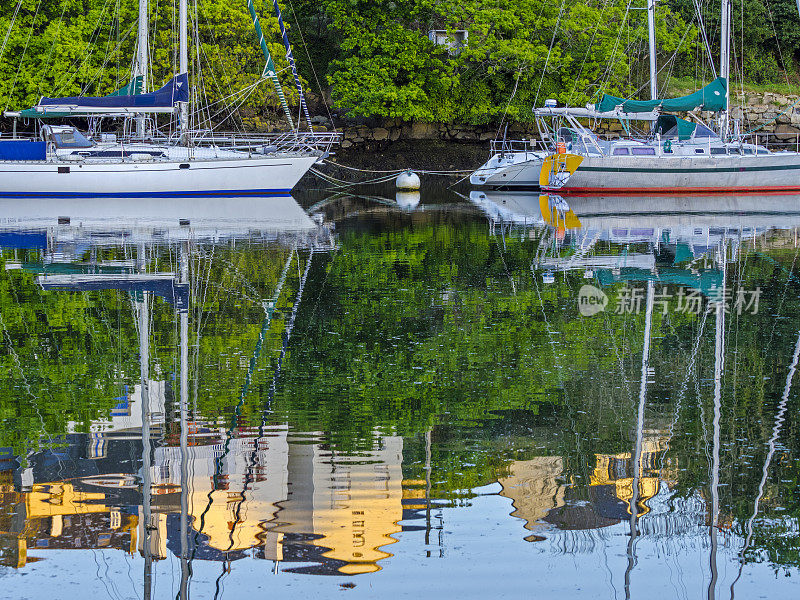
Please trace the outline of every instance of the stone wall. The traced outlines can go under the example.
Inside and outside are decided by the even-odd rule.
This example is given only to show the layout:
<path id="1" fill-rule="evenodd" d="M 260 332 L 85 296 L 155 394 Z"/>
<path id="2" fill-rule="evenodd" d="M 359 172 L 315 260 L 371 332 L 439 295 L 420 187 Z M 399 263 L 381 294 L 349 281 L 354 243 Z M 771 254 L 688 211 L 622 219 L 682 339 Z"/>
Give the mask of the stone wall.
<path id="1" fill-rule="evenodd" d="M 344 136 L 341 148 L 348 149 L 356 146 L 383 147 L 399 140 L 434 140 L 464 143 L 479 143 L 494 139 L 498 136 L 497 125 L 472 125 L 439 123 L 409 122 L 398 119 L 382 120 L 366 119 L 362 121 L 347 120 L 335 123 Z M 507 131 L 508 138 L 517 138 L 535 136 L 537 131 L 534 123 L 528 124 L 509 124 Z M 329 119 L 314 117 L 318 129 L 332 129 Z"/>
<path id="2" fill-rule="evenodd" d="M 759 132 L 774 134 L 777 139 L 785 141 L 794 141 L 800 133 L 800 106 L 795 106 L 800 99 L 798 96 L 787 96 L 771 93 L 756 94 L 752 93 L 738 94 L 732 97 L 732 103 L 731 118 L 740 119 L 743 131 L 750 131 L 760 127 Z"/>
<path id="3" fill-rule="evenodd" d="M 497 125 L 472 125 L 437 123 L 409 122 L 398 119 L 372 119 L 354 120 L 346 119 L 335 123 L 337 128 L 344 133 L 342 148 L 346 149 L 363 146 L 383 148 L 399 140 L 434 140 L 464 143 L 484 143 L 498 136 Z M 787 96 L 771 93 L 733 94 L 731 117 L 740 121 L 742 133 L 758 129 L 758 135 L 769 134 L 771 142 L 796 142 L 800 129 L 800 106 L 793 106 L 800 100 L 799 96 Z M 511 123 L 505 133 L 509 139 L 536 137 L 538 132 L 534 123 Z M 612 135 L 622 133 L 622 127 L 618 122 L 604 121 L 605 126 L 597 132 Z M 317 129 L 332 130 L 332 124 L 326 117 L 314 117 Z M 700 113 L 699 117 L 708 122 L 713 118 L 712 113 Z"/>

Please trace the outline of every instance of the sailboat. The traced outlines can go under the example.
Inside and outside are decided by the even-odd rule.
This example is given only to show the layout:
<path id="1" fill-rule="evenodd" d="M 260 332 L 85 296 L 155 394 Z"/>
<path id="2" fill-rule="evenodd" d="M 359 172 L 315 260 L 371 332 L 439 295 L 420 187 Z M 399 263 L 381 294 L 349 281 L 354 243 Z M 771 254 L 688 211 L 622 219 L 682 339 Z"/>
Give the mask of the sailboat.
<path id="1" fill-rule="evenodd" d="M 149 68 L 148 33 L 148 0 L 139 0 L 138 49 L 130 84 L 106 97 L 43 98 L 31 109 L 3 113 L 15 122 L 11 139 L 0 139 L 0 197 L 149 197 L 287 194 L 316 162 L 325 157 L 339 140 L 341 134 L 314 132 L 278 4 L 273 2 L 308 129 L 301 133 L 299 119 L 296 128 L 277 75 L 277 70 L 268 49 L 252 0 L 248 0 L 248 7 L 266 63 L 262 79 L 271 79 L 292 131 L 278 137 L 229 135 L 191 128 L 192 98 L 190 91 L 188 43 L 188 0 L 179 0 L 179 73 L 159 89 L 146 93 Z M 36 139 L 23 139 L 16 134 L 16 119 L 33 119 L 37 122 L 63 117 L 83 117 L 93 121 L 111 117 L 126 119 L 122 138 L 110 133 L 85 135 L 72 126 L 41 125 Z M 169 114 L 177 124 L 173 133 L 163 133 L 155 127 L 155 116 Z"/>
<path id="2" fill-rule="evenodd" d="M 667 99 L 659 98 L 657 93 L 653 17 L 654 4 L 649 2 L 650 56 L 650 101 L 639 101 L 604 95 L 599 102 L 582 108 L 558 108 L 552 100 L 534 111 L 542 137 L 550 145 L 551 153 L 543 158 L 540 152 L 533 160 L 521 161 L 496 171 L 478 170 L 473 176 L 473 184 L 504 188 L 540 188 L 566 194 L 612 193 L 617 194 L 698 193 L 711 194 L 723 192 L 750 193 L 800 191 L 800 152 L 773 152 L 765 147 L 745 142 L 728 119 L 730 51 L 730 0 L 722 0 L 722 18 L 720 76 L 700 90 L 681 98 Z M 617 140 L 603 140 L 581 123 L 581 119 L 616 119 L 626 125 L 632 121 L 648 121 L 652 123 L 649 136 L 638 138 L 631 135 Z M 695 112 L 699 110 L 716 112 L 719 116 L 717 130 L 697 120 L 693 122 L 664 112 Z"/>

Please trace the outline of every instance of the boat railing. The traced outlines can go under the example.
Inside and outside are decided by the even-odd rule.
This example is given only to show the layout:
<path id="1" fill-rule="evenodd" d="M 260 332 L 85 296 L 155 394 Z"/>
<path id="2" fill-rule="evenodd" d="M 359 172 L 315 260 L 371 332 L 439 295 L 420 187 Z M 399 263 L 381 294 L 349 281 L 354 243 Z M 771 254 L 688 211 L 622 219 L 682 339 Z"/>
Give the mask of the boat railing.
<path id="1" fill-rule="evenodd" d="M 492 156 L 499 154 L 503 157 L 508 154 L 527 153 L 531 153 L 545 151 L 549 148 L 542 140 L 532 138 L 530 139 L 520 139 L 516 140 L 508 139 L 499 139 L 491 140 L 490 145 L 490 151 Z"/>
<path id="2" fill-rule="evenodd" d="M 789 151 L 800 152 L 800 133 L 793 133 L 758 132 L 743 137 L 744 142 L 762 146 L 774 151 Z"/>
<path id="3" fill-rule="evenodd" d="M 192 147 L 200 149 L 210 147 L 245 152 L 265 153 L 274 152 L 316 152 L 329 155 L 341 142 L 343 134 L 339 132 L 299 132 L 295 131 L 272 133 L 217 132 L 210 130 L 192 130 L 187 133 Z M 181 138 L 177 133 L 165 134 L 158 132 L 146 141 L 157 144 L 174 145 L 181 145 Z M 141 140 L 130 138 L 124 142 L 133 143 Z"/>

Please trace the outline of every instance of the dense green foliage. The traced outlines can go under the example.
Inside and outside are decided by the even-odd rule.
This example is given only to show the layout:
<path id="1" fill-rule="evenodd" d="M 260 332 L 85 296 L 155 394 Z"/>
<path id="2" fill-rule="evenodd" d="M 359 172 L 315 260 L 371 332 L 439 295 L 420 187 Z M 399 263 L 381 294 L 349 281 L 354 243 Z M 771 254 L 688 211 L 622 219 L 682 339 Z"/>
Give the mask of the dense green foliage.
<path id="1" fill-rule="evenodd" d="M 16 12 L 17 0 L 0 0 L 0 47 L 4 46 L 0 59 L 0 109 L 21 109 L 36 103 L 41 96 L 105 95 L 119 89 L 130 81 L 136 47 L 138 3 L 131 0 L 74 0 L 52 1 L 24 0 Z M 197 119 L 210 115 L 216 123 L 222 121 L 229 113 L 226 107 L 244 105 L 243 117 L 251 117 L 278 112 L 279 103 L 269 83 L 263 82 L 244 94 L 238 93 L 259 81 L 264 67 L 264 61 L 245 2 L 230 3 L 217 0 L 199 2 L 195 36 L 201 44 L 191 44 L 190 55 L 194 94 L 210 106 Z M 150 4 L 150 41 L 151 65 L 149 89 L 156 89 L 177 73 L 177 9 L 171 2 Z M 286 60 L 277 21 L 270 11 L 265 11 L 260 19 L 289 101 L 296 105 L 297 93 Z"/>
<path id="2" fill-rule="evenodd" d="M 642 11 L 626 11 L 627 3 L 614 1 L 599 3 L 566 0 L 563 4 L 534 0 L 497 1 L 473 0 L 402 0 L 394 2 L 377 2 L 366 0 L 325 0 L 323 13 L 310 2 L 297 2 L 318 19 L 326 19 L 337 40 L 327 71 L 336 105 L 354 115 L 395 117 L 411 120 L 483 123 L 499 120 L 504 114 L 515 120 L 531 120 L 531 105 L 552 97 L 565 102 L 583 103 L 605 90 L 621 93 L 641 85 L 641 49 L 646 46 L 646 19 Z M 674 52 L 691 53 L 697 32 L 665 6 L 658 14 L 658 31 L 661 53 L 668 57 Z M 426 36 L 429 30 L 447 30 L 454 41 L 456 30 L 468 30 L 468 41 L 455 51 L 434 43 Z"/>
<path id="3" fill-rule="evenodd" d="M 531 120 L 530 107 L 548 97 L 579 105 L 605 91 L 624 96 L 646 89 L 648 74 L 646 14 L 623 0 L 566 0 L 562 3 L 539 0 L 296 0 L 282 4 L 301 72 L 311 92 L 312 106 L 320 110 L 319 97 L 331 97 L 335 109 L 353 116 L 372 116 L 426 121 L 479 123 L 496 122 L 505 115 L 514 120 Z M 0 105 L 15 108 L 31 105 L 42 95 L 106 94 L 127 83 L 135 51 L 137 3 L 130 0 L 22 0 L 0 0 Z M 228 105 L 242 106 L 245 120 L 277 114 L 278 102 L 269 82 L 263 82 L 242 96 L 227 97 L 258 82 L 264 64 L 244 1 L 200 0 L 195 24 L 200 46 L 192 49 L 195 92 L 213 104 L 205 114 L 218 121 L 228 116 Z M 733 5 L 733 80 L 761 83 L 794 81 L 798 39 L 796 5 L 790 0 L 748 0 Z M 670 0 L 657 6 L 658 73 L 662 89 L 672 76 L 692 77 L 699 84 L 713 76 L 691 0 Z M 176 68 L 176 12 L 172 3 L 156 3 L 151 9 L 152 88 L 169 78 Z M 261 20 L 291 105 L 298 100 L 269 1 L 260 4 Z M 703 18 L 715 64 L 719 45 L 719 5 L 713 1 L 704 6 Z M 456 31 L 467 30 L 469 39 L 453 51 L 428 39 L 430 30 L 444 31 L 455 42 Z"/>

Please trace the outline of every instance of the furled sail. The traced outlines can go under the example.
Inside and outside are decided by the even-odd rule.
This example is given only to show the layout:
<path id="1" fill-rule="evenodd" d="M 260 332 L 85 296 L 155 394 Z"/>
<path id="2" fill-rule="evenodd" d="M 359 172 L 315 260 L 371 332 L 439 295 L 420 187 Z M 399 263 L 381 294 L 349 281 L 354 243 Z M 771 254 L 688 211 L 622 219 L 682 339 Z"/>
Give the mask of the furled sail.
<path id="1" fill-rule="evenodd" d="M 189 94 L 188 75 L 184 73 L 175 77 L 155 92 L 135 94 L 137 85 L 136 80 L 121 90 L 109 96 L 97 97 L 77 97 L 51 98 L 43 97 L 34 109 L 39 115 L 54 112 L 73 114 L 129 112 L 171 112 L 177 102 L 188 102 Z"/>
<path id="2" fill-rule="evenodd" d="M 622 112 L 629 113 L 649 112 L 658 109 L 665 111 L 676 112 L 689 111 L 697 109 L 712 111 L 721 111 L 727 108 L 726 92 L 727 88 L 727 82 L 725 78 L 719 77 L 703 88 L 689 95 L 673 99 L 657 99 L 646 101 L 641 101 L 619 98 L 605 94 L 595 108 L 601 112 L 613 111 L 621 106 Z"/>
<path id="3" fill-rule="evenodd" d="M 295 63 L 291 46 L 282 16 L 280 8 L 277 0 L 273 0 L 273 5 L 286 51 L 286 57 L 294 78 L 296 87 L 299 95 L 300 104 L 308 125 L 313 133 L 313 128 L 306 101 L 305 96 Z"/>
<path id="4" fill-rule="evenodd" d="M 62 112 L 49 108 L 47 110 L 34 108 L 23 109 L 16 116 L 23 118 L 62 118 L 76 115 L 75 111 L 68 111 Z M 125 96 L 134 95 L 138 95 L 142 93 L 142 76 L 136 76 L 126 85 L 107 96 L 110 97 Z"/>

